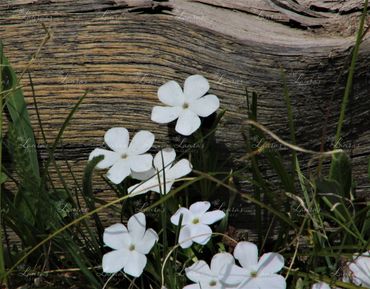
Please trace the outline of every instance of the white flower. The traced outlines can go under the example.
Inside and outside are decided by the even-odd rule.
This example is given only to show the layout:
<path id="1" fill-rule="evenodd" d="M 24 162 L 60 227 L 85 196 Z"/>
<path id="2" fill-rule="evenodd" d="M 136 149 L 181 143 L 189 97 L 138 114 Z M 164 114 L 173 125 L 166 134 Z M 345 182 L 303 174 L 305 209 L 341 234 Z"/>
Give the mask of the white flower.
<path id="1" fill-rule="evenodd" d="M 151 175 L 151 178 L 139 184 L 132 186 L 128 189 L 128 193 L 132 196 L 134 196 L 145 193 L 149 191 L 153 191 L 158 193 L 167 194 L 170 190 L 173 184 L 177 179 L 182 177 L 190 173 L 192 169 L 190 162 L 186 159 L 182 159 L 173 165 L 173 163 L 176 157 L 176 153 L 173 148 L 168 148 L 162 150 L 156 154 L 153 161 L 154 169 L 150 173 L 146 173 L 147 175 Z"/>
<path id="2" fill-rule="evenodd" d="M 211 261 L 211 265 L 210 268 L 205 261 L 201 260 L 196 262 L 190 267 L 185 269 L 186 277 L 197 284 L 186 285 L 183 289 L 220 289 L 235 288 L 239 284 L 242 279 L 238 272 L 239 272 L 238 268 L 234 263 L 234 259 L 231 254 L 227 253 L 219 253 L 214 255 Z"/>
<path id="3" fill-rule="evenodd" d="M 107 273 L 115 273 L 123 269 L 125 273 L 138 278 L 142 274 L 147 262 L 146 253 L 147 255 L 158 239 L 157 233 L 152 229 L 146 230 L 146 221 L 144 213 L 138 213 L 129 218 L 127 225 L 128 229 L 122 224 L 115 224 L 105 229 L 103 239 L 105 244 L 114 250 L 104 255 L 102 263 L 103 271 Z"/>
<path id="4" fill-rule="evenodd" d="M 364 287 L 370 288 L 370 251 L 364 253 L 360 256 L 356 255 L 352 258 L 355 259 L 349 264 L 349 268 L 352 274 L 352 279 L 355 284 Z"/>
<path id="5" fill-rule="evenodd" d="M 210 88 L 207 79 L 200 75 L 191 75 L 184 82 L 184 92 L 176 81 L 170 81 L 161 86 L 158 90 L 158 96 L 160 101 L 166 105 L 165 107 L 159 106 L 155 106 L 152 111 L 151 117 L 152 121 L 163 124 L 171 122 L 177 119 L 175 130 L 182 135 L 188 136 L 197 130 L 200 126 L 201 122 L 199 117 L 206 117 L 210 115 L 219 108 L 219 100 L 216 96 L 211 94 L 205 95 Z"/>
<path id="6" fill-rule="evenodd" d="M 330 289 L 330 287 L 327 283 L 321 282 L 317 283 L 316 283 L 312 285 L 311 289 Z"/>
<path id="7" fill-rule="evenodd" d="M 240 284 L 239 289 L 286 289 L 286 283 L 285 278 L 277 273 L 284 267 L 284 260 L 283 256 L 277 253 L 265 253 L 258 261 L 258 250 L 256 245 L 250 242 L 239 242 L 236 246 L 234 252 L 234 256 L 239 262 L 242 265 L 244 273 L 244 281 Z"/>
<path id="8" fill-rule="evenodd" d="M 191 205 L 189 209 L 185 208 L 179 208 L 175 214 L 171 218 L 171 222 L 175 225 L 179 225 L 180 219 L 181 214 L 182 216 L 182 221 L 181 223 L 182 227 L 179 234 L 179 243 L 182 248 L 187 248 L 191 246 L 193 242 L 203 245 L 209 241 L 211 237 L 212 231 L 209 225 L 214 223 L 224 218 L 225 214 L 222 210 L 216 210 L 207 212 L 210 207 L 210 203 L 206 201 L 202 202 L 197 202 Z"/>
<path id="9" fill-rule="evenodd" d="M 337 289 L 341 289 L 337 287 L 330 287 L 327 283 L 323 282 L 319 282 L 314 284 L 313 284 L 311 288 L 312 289 L 330 289 L 332 288 Z"/>
<path id="10" fill-rule="evenodd" d="M 127 176 L 134 172 L 142 172 L 150 170 L 153 158 L 150 154 L 143 154 L 150 149 L 154 142 L 154 135 L 148 131 L 139 131 L 133 138 L 129 145 L 129 134 L 126 128 L 115 127 L 108 130 L 105 134 L 104 138 L 105 142 L 113 151 L 97 148 L 90 153 L 89 160 L 90 160 L 97 156 L 103 155 L 104 159 L 98 163 L 97 168 L 100 169 L 105 169 L 110 168 L 107 173 L 107 176 L 113 183 L 118 184 L 122 182 Z"/>

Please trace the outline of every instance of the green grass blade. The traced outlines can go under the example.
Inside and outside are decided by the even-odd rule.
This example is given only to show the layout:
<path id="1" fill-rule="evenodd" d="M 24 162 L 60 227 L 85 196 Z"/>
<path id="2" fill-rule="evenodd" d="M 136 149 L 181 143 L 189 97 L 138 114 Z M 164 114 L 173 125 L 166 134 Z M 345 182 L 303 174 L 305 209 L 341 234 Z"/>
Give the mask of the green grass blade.
<path id="1" fill-rule="evenodd" d="M 41 181 L 42 185 L 44 183 L 47 177 L 47 173 L 50 163 L 52 162 L 54 153 L 62 137 L 65 130 L 69 124 L 72 118 L 78 109 L 80 105 L 84 99 L 87 95 L 88 91 L 86 91 L 79 99 L 70 112 L 64 122 L 58 133 L 50 150 L 49 151 L 49 157 L 43 169 L 43 173 Z"/>
<path id="2" fill-rule="evenodd" d="M 10 116 L 10 119 L 13 124 L 18 138 L 25 144 L 27 144 L 27 161 L 32 168 L 33 176 L 39 178 L 39 166 L 36 149 L 36 145 L 34 136 L 30 121 L 26 103 L 21 88 L 17 87 L 16 86 L 17 79 L 14 71 L 10 65 L 6 57 L 3 55 L 2 61 L 4 66 L 3 71 L 3 77 L 7 77 L 7 82 L 3 87 L 8 91 L 5 95 L 6 98 L 5 103 Z"/>
<path id="3" fill-rule="evenodd" d="M 3 90 L 1 95 L 5 97 L 5 103 L 9 117 L 9 147 L 12 150 L 14 159 L 21 181 L 21 188 L 18 192 L 15 201 L 20 213 L 25 215 L 34 223 L 36 223 L 36 216 L 39 208 L 38 201 L 41 197 L 41 191 L 39 190 L 40 178 L 39 165 L 37 155 L 35 140 L 29 117 L 25 100 L 21 88 L 17 86 L 17 79 L 14 71 L 10 65 L 6 57 L 2 54 L 1 56 L 2 66 Z"/>
<path id="4" fill-rule="evenodd" d="M 355 68 L 360 46 L 362 40 L 364 29 L 365 20 L 367 16 L 368 0 L 365 1 L 363 12 L 360 21 L 360 23 L 356 38 L 355 46 L 352 54 L 352 58 L 346 85 L 344 94 L 342 102 L 340 114 L 335 138 L 335 143 L 338 144 L 341 136 L 341 133 L 345 117 L 346 110 L 352 88 L 354 74 L 355 72 Z"/>
<path id="5" fill-rule="evenodd" d="M 90 211 L 94 211 L 96 208 L 95 204 L 94 199 L 92 184 L 92 177 L 94 170 L 96 166 L 100 161 L 104 159 L 104 156 L 98 156 L 89 161 L 85 169 L 83 179 L 83 196 L 87 206 Z M 94 220 L 96 225 L 101 243 L 103 243 L 102 236 L 103 236 L 104 228 L 98 214 L 94 214 L 93 217 Z"/>

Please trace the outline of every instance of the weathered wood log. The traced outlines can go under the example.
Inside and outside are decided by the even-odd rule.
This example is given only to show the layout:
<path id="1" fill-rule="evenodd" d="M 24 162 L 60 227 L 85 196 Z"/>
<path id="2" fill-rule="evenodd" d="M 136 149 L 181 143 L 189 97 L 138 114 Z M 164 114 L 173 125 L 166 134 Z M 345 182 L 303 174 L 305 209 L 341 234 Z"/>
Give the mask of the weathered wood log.
<path id="1" fill-rule="evenodd" d="M 243 124 L 247 114 L 245 88 L 258 92 L 259 121 L 284 139 L 288 140 L 287 113 L 283 96 L 281 68 L 285 71 L 294 111 L 298 145 L 318 151 L 325 120 L 327 136 L 325 149 L 331 149 L 351 53 L 364 0 L 337 1 L 291 0 L 200 0 L 192 1 L 182 0 L 162 1 L 140 0 L 135 1 L 123 0 L 59 0 L 7 0 L 0 5 L 0 36 L 5 45 L 5 54 L 19 73 L 27 67 L 31 56 L 35 53 L 45 34 L 42 23 L 50 29 L 52 36 L 30 66 L 43 124 L 48 140 L 52 142 L 74 102 L 88 89 L 90 93 L 63 136 L 63 146 L 58 148 L 56 155 L 59 163 L 68 175 L 64 159 L 68 161 L 80 181 L 89 151 L 103 143 L 104 132 L 112 126 L 124 126 L 130 130 L 147 129 L 157 134 L 156 148 L 169 144 L 167 127 L 150 122 L 151 107 L 158 103 L 156 92 L 160 85 L 171 79 L 181 82 L 190 74 L 200 73 L 210 80 L 212 92 L 220 97 L 222 107 L 234 114 L 227 114 L 217 134 L 218 139 L 234 156 L 241 156 L 245 152 L 241 131 L 247 129 Z M 343 145 L 353 158 L 354 173 L 359 191 L 365 194 L 369 192 L 366 168 L 370 152 L 370 123 L 368 115 L 370 108 L 370 33 L 366 33 L 363 39 L 343 135 Z M 22 82 L 28 102 L 37 140 L 42 143 L 28 80 L 23 77 Z M 97 180 L 96 189 L 100 197 L 110 200 L 113 196 L 107 186 Z M 46 151 L 40 146 L 40 158 L 46 159 Z M 240 226 L 248 229 L 254 226 L 246 222 Z M 69 178 L 70 187 L 74 186 L 73 180 Z"/>

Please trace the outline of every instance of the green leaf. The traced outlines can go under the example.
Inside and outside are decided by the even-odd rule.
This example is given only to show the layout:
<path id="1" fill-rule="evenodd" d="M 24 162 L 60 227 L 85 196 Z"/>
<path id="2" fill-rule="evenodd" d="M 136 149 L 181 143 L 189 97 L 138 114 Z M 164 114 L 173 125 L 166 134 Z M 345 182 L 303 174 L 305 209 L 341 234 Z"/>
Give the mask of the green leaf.
<path id="1" fill-rule="evenodd" d="M 343 191 L 341 185 L 336 180 L 322 179 L 316 179 L 316 190 L 318 198 L 322 208 L 327 208 L 326 211 L 331 214 L 334 213 L 334 215 L 342 221 L 343 221 L 348 217 L 349 213 L 346 207 L 346 201 L 343 197 Z"/>
<path id="2" fill-rule="evenodd" d="M 41 198 L 40 193 L 40 180 L 39 165 L 37 156 L 36 145 L 34 136 L 29 117 L 25 100 L 14 71 L 10 65 L 8 59 L 2 54 L 0 56 L 3 64 L 2 71 L 4 93 L 5 103 L 9 117 L 9 138 L 8 145 L 12 155 L 14 163 L 20 182 L 19 190 L 16 195 L 15 202 L 19 214 L 23 214 L 32 224 L 35 224 L 38 207 L 38 200 Z"/>
<path id="3" fill-rule="evenodd" d="M 83 196 L 87 206 L 90 211 L 97 209 L 95 205 L 92 185 L 92 177 L 94 170 L 96 166 L 100 161 L 104 159 L 104 156 L 96 156 L 98 157 L 94 157 L 91 161 L 89 161 L 85 169 L 83 179 Z M 104 229 L 98 214 L 94 214 L 93 216 L 96 226 L 98 230 L 100 240 L 102 242 L 101 237 L 103 235 Z"/>
<path id="4" fill-rule="evenodd" d="M 4 183 L 4 181 L 5 183 L 7 179 L 7 175 L 5 173 L 1 172 L 0 177 L 0 185 Z"/>
<path id="5" fill-rule="evenodd" d="M 335 180 L 322 179 L 318 179 L 316 180 L 316 184 L 317 192 L 319 197 L 322 198 L 323 194 L 332 204 L 338 203 L 341 198 L 342 194 L 342 189 L 339 183 Z"/>
<path id="6" fill-rule="evenodd" d="M 352 166 L 350 158 L 346 154 L 341 152 L 342 153 L 337 153 L 333 155 L 332 160 L 329 177 L 330 180 L 334 180 L 335 181 L 339 184 L 341 188 L 342 196 L 345 198 L 350 198 L 350 195 L 352 187 Z"/>
<path id="7" fill-rule="evenodd" d="M 4 67 L 2 72 L 4 79 L 4 90 L 9 90 L 6 94 L 6 106 L 10 116 L 10 120 L 12 124 L 18 139 L 23 145 L 22 147 L 26 153 L 27 160 L 32 168 L 33 176 L 39 178 L 39 167 L 36 149 L 36 144 L 25 100 L 22 91 L 17 82 L 17 79 L 14 71 L 10 65 L 6 57 L 4 55 L 2 60 Z"/>

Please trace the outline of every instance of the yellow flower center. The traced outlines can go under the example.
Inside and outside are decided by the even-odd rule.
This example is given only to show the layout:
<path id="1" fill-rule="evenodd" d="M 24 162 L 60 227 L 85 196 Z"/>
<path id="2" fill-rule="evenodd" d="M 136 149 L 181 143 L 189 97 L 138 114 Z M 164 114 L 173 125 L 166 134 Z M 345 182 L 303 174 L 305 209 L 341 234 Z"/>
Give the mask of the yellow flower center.
<path id="1" fill-rule="evenodd" d="M 200 222 L 199 218 L 194 218 L 192 222 L 194 224 L 198 224 Z"/>
<path id="2" fill-rule="evenodd" d="M 213 287 L 217 285 L 217 281 L 213 280 L 211 282 L 210 280 L 209 286 Z"/>

